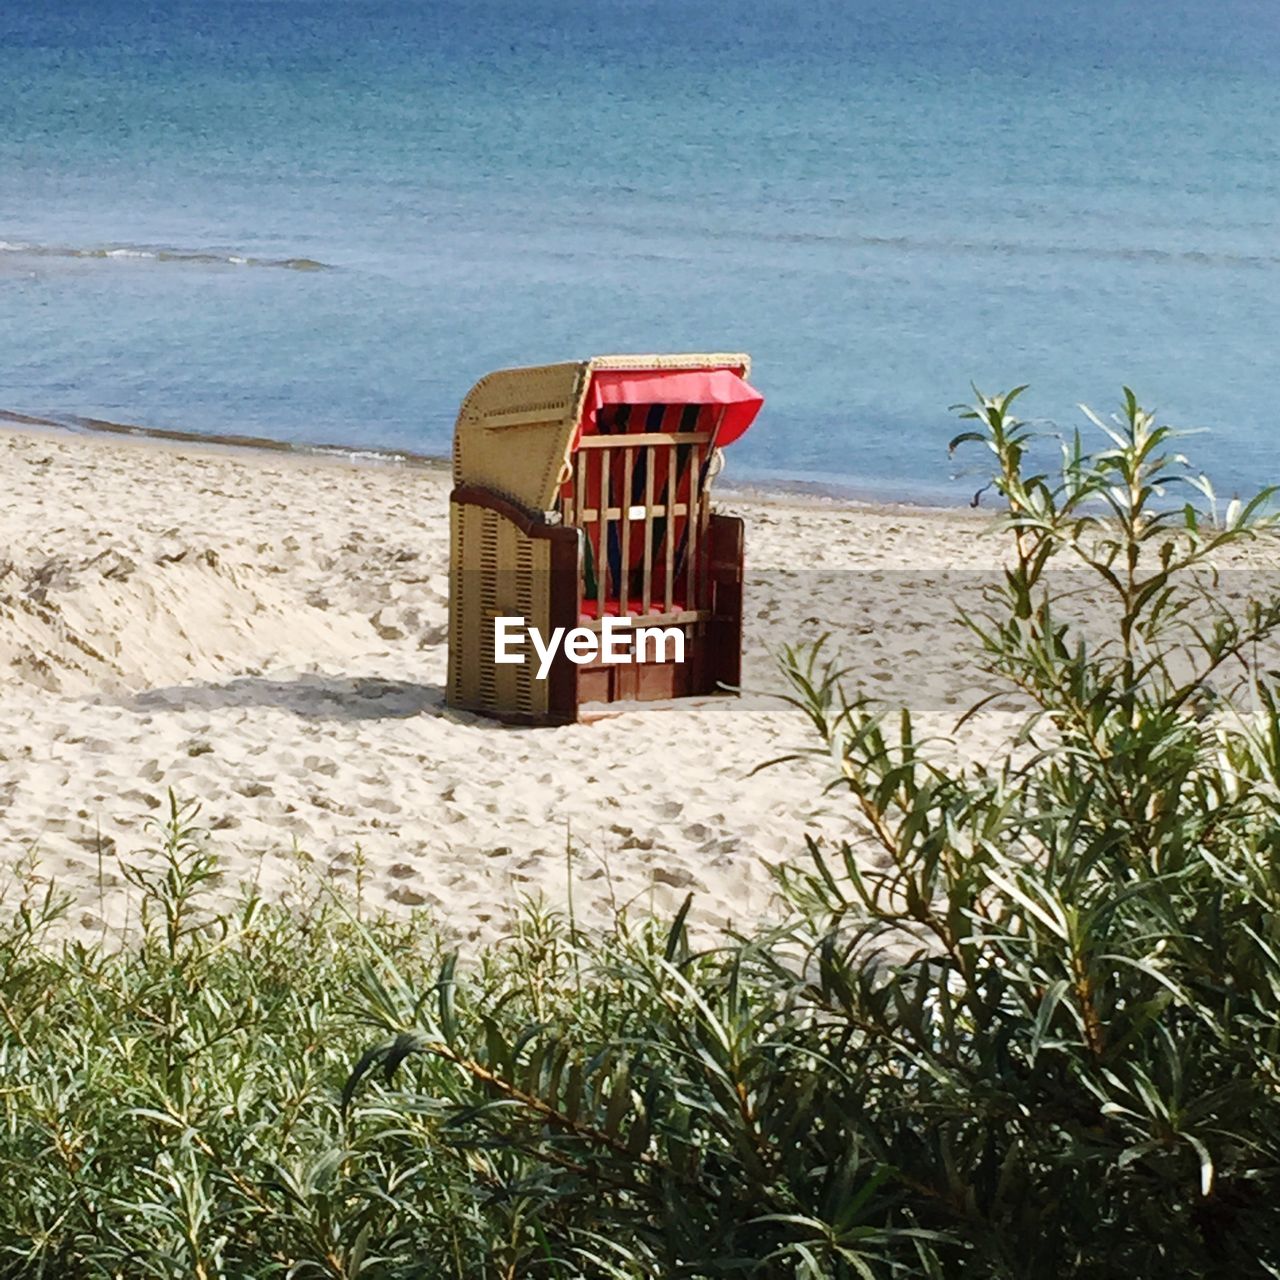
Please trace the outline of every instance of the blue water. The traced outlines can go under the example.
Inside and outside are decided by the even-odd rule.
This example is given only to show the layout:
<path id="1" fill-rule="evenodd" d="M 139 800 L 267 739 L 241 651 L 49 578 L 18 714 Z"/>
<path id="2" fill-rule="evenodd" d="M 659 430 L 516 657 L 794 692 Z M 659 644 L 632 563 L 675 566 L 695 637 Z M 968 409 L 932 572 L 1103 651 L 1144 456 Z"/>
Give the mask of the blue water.
<path id="1" fill-rule="evenodd" d="M 488 369 L 618 350 L 750 350 L 768 406 L 757 427 L 734 449 L 733 478 L 813 478 L 877 497 L 959 500 L 974 487 L 947 462 L 948 406 L 970 392 L 1031 382 L 1030 411 L 1074 426 L 1078 400 L 1109 408 L 1125 381 L 1177 423 L 1213 428 L 1194 448 L 1225 491 L 1280 477 L 1275 388 L 1280 332 L 1280 13 L 1270 0 L 1061 0 L 759 0 L 527 1 L 439 4 L 416 0 L 0 1 L 0 281 L 0 408 L 45 416 L 84 415 L 156 427 L 445 452 L 460 397 Z"/>

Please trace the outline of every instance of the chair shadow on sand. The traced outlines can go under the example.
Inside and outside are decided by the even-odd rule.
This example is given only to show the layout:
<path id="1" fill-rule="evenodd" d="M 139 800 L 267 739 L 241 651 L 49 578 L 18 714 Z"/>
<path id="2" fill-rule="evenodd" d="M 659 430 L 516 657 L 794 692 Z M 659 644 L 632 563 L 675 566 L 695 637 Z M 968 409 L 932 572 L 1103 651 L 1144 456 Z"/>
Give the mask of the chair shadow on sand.
<path id="1" fill-rule="evenodd" d="M 474 717 L 447 709 L 443 686 L 375 677 L 338 677 L 308 674 L 289 679 L 245 676 L 218 683 L 200 683 L 147 690 L 135 696 L 129 705 L 135 710 L 170 710 L 272 707 L 286 710 L 306 720 L 350 721 L 405 719 L 425 714 L 441 718 L 470 720 Z"/>

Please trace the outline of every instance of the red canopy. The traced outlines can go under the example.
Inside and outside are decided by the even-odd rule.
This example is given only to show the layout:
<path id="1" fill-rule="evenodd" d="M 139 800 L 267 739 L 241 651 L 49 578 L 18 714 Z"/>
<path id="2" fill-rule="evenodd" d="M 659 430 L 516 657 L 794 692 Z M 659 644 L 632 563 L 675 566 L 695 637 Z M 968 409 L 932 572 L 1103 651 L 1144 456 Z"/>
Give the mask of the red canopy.
<path id="1" fill-rule="evenodd" d="M 719 447 L 733 443 L 748 429 L 763 403 L 763 396 L 733 370 L 723 368 L 700 370 L 657 370 L 651 371 L 605 370 L 594 373 L 585 404 L 580 433 L 594 434 L 597 414 L 602 407 L 613 405 L 708 405 L 725 407 L 715 442 Z"/>

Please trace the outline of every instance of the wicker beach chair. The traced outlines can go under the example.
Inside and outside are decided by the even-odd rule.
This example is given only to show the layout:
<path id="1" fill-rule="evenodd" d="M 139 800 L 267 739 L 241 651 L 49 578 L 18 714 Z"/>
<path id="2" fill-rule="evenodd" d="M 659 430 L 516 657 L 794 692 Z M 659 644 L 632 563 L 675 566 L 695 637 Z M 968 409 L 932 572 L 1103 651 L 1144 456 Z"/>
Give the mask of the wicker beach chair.
<path id="1" fill-rule="evenodd" d="M 521 724 L 572 723 L 584 704 L 708 694 L 740 682 L 742 624 L 742 521 L 712 511 L 708 496 L 722 449 L 743 434 L 763 401 L 747 382 L 747 355 L 618 356 L 492 373 L 475 385 L 462 404 L 454 434 L 452 495 L 448 703 Z M 497 662 L 495 619 L 518 616 L 544 636 L 581 627 L 599 633 L 606 619 L 627 619 L 633 627 L 679 628 L 684 637 L 684 661 L 651 650 L 641 662 L 579 664 L 560 648 L 542 680 L 536 662 Z"/>

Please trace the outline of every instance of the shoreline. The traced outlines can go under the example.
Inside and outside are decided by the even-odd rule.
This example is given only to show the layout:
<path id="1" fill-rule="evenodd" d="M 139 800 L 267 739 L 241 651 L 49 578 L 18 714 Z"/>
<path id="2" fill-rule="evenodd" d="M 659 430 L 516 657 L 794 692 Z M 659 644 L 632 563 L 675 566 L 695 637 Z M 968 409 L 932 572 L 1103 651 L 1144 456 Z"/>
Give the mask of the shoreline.
<path id="1" fill-rule="evenodd" d="M 452 466 L 449 456 L 383 447 L 282 441 L 271 437 L 234 433 L 220 434 L 124 423 L 80 415 L 46 416 L 0 408 L 0 429 L 46 432 L 65 437 L 138 442 L 151 445 L 166 445 L 182 450 L 211 450 L 259 456 L 328 460 L 359 466 L 412 468 L 447 474 Z M 905 514 L 930 513 L 990 515 L 965 500 L 932 502 L 916 497 L 899 499 L 872 495 L 869 490 L 855 485 L 796 479 L 751 476 L 737 483 L 731 480 L 716 489 L 720 498 L 770 505 L 795 505 Z"/>

